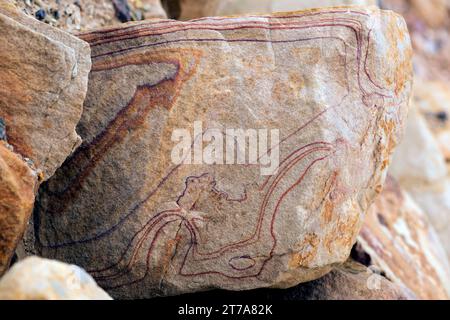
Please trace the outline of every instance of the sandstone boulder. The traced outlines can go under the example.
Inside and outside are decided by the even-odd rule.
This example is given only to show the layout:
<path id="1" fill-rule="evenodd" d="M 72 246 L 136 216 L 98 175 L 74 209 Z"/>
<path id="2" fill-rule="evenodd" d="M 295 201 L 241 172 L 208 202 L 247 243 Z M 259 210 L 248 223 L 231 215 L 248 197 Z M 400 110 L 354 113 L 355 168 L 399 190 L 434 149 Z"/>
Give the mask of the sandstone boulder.
<path id="1" fill-rule="evenodd" d="M 314 8 L 349 5 L 376 5 L 376 0 L 286 0 L 162 0 L 170 17 L 182 20 L 187 20 L 204 17 L 213 16 L 224 16 L 244 14 L 255 14 L 281 12 L 293 11 Z"/>
<path id="2" fill-rule="evenodd" d="M 399 185 L 392 177 L 388 177 L 385 188 L 369 211 L 358 239 L 358 244 L 355 251 L 366 263 L 379 269 L 391 280 L 410 289 L 419 298 L 427 300 L 446 299 L 450 298 L 450 268 L 445 251 L 434 229 L 429 222 L 426 215 L 407 193 L 403 191 Z"/>
<path id="3" fill-rule="evenodd" d="M 0 2 L 0 32 L 2 39 L 0 46 L 0 78 L 2 82 L 0 89 L 0 116 L 6 125 L 8 143 L 14 147 L 15 152 L 31 160 L 35 168 L 42 173 L 40 177 L 47 180 L 54 172 L 80 143 L 80 139 L 75 130 L 82 113 L 82 107 L 87 88 L 88 73 L 90 69 L 90 50 L 87 43 L 61 31 L 44 24 L 17 11 L 8 3 Z"/>
<path id="4" fill-rule="evenodd" d="M 83 34 L 82 38 L 91 44 L 93 65 L 82 118 L 78 127 L 84 143 L 42 190 L 36 214 L 37 245 L 41 254 L 85 267 L 114 297 L 126 298 L 176 294 L 217 288 L 241 290 L 263 287 L 288 287 L 323 276 L 335 264 L 346 260 L 355 241 L 365 212 L 382 186 L 391 154 L 400 137 L 411 86 L 411 53 L 408 34 L 400 16 L 373 8 L 327 9 L 265 16 L 205 19 L 191 22 L 165 21 L 129 24 L 121 28 Z M 225 143 L 229 148 L 223 158 L 219 157 Z M 245 140 L 245 131 L 253 138 Z M 244 133 L 241 140 L 236 132 Z M 254 156 L 255 147 L 260 155 Z"/>
<path id="5" fill-rule="evenodd" d="M 406 127 L 405 137 L 395 153 L 392 164 L 389 169 L 391 174 L 398 180 L 400 184 L 412 197 L 428 216 L 434 228 L 441 239 L 442 244 L 445 248 L 450 258 L 450 178 L 445 159 L 440 147 L 422 114 L 419 111 L 415 103 L 410 111 Z"/>
<path id="6" fill-rule="evenodd" d="M 92 277 L 79 267 L 37 257 L 29 257 L 24 260 L 14 265 L 0 280 L 0 300 L 111 300 L 111 297 L 96 284 Z"/>
<path id="7" fill-rule="evenodd" d="M 382 8 L 393 10 L 401 14 L 405 17 L 411 36 L 414 52 L 414 66 L 415 74 L 427 80 L 434 81 L 450 81 L 450 3 L 446 0 L 378 0 Z"/>
<path id="8" fill-rule="evenodd" d="M 445 82 L 437 81 L 422 81 L 416 78 L 413 92 L 414 102 L 419 110 L 423 115 L 437 142 L 440 150 L 444 157 L 447 164 L 450 164 L 450 85 Z"/>
<path id="9" fill-rule="evenodd" d="M 22 159 L 22 158 L 10 150 L 10 149 L 4 141 L 0 141 L 0 276 L 8 268 L 16 247 L 25 231 L 27 223 L 33 208 L 35 193 L 35 188 L 37 184 L 37 179 L 36 175 Z"/>

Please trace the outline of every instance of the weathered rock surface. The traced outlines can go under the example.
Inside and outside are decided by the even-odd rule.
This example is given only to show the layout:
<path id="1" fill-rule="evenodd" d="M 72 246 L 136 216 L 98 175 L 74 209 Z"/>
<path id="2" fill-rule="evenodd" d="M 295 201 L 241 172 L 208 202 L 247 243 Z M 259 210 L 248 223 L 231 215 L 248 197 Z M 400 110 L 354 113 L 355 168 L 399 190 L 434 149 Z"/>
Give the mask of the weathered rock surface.
<path id="1" fill-rule="evenodd" d="M 35 193 L 35 187 L 37 184 L 37 178 L 35 174 L 21 158 L 9 149 L 7 145 L 4 141 L 0 141 L 0 276 L 8 268 L 16 247 L 25 231 L 27 224 L 33 208 Z"/>
<path id="2" fill-rule="evenodd" d="M 0 280 L 0 300 L 111 300 L 111 297 L 98 286 L 92 278 L 82 269 L 74 265 L 68 265 L 62 262 L 49 260 L 36 257 L 29 257 L 24 260 L 14 265 Z"/>
<path id="3" fill-rule="evenodd" d="M 409 113 L 404 139 L 396 151 L 393 160 L 392 164 L 389 169 L 391 174 L 398 180 L 400 184 L 412 197 L 428 216 L 439 236 L 448 256 L 450 257 L 450 178 L 445 159 L 440 147 L 433 134 L 429 128 L 425 119 L 418 109 L 417 104 L 413 104 Z"/>
<path id="4" fill-rule="evenodd" d="M 365 212 L 382 186 L 390 156 L 401 135 L 411 84 L 410 43 L 402 18 L 390 12 L 380 11 L 374 7 L 308 11 L 270 16 L 203 19 L 187 23 L 175 21 L 139 23 L 82 35 L 91 45 L 93 65 L 82 118 L 78 128 L 84 143 L 42 190 L 36 216 L 37 243 L 41 254 L 85 267 L 114 297 L 143 297 L 174 294 L 217 288 L 240 290 L 262 287 L 288 287 L 324 276 L 333 264 L 346 261 L 355 240 Z M 192 135 L 196 146 L 203 133 L 214 131 L 218 141 L 226 128 L 279 130 L 279 141 L 271 137 L 272 145 L 260 158 L 279 154 L 279 169 L 264 177 L 261 171 L 268 163 L 229 165 L 214 164 L 174 164 L 170 157 L 176 143 L 170 140 L 175 129 L 192 131 L 195 121 L 201 121 L 203 129 Z"/>
<path id="5" fill-rule="evenodd" d="M 164 5 L 171 18 L 186 20 L 211 16 L 223 16 L 245 14 L 257 14 L 293 11 L 315 8 L 348 5 L 376 5 L 377 0 L 285 0 L 162 0 Z"/>
<path id="6" fill-rule="evenodd" d="M 450 3 L 446 0 L 431 0 L 427 1 L 419 0 L 379 0 L 380 6 L 387 9 L 393 10 L 401 14 L 405 17 L 411 36 L 414 52 L 414 69 L 416 75 L 427 80 L 434 81 L 450 81 Z"/>
<path id="7" fill-rule="evenodd" d="M 0 89 L 0 116 L 7 127 L 8 141 L 16 152 L 32 161 L 37 170 L 42 172 L 41 178 L 48 179 L 62 163 L 80 143 L 80 139 L 75 130 L 77 124 L 81 116 L 83 103 L 87 89 L 88 73 L 90 69 L 90 50 L 88 44 L 64 32 L 44 24 L 17 11 L 9 3 L 0 2 L 0 32 L 2 39 L 0 46 L 0 78 L 2 82 Z"/>
<path id="8" fill-rule="evenodd" d="M 364 260 L 368 259 L 367 264 L 378 267 L 392 281 L 407 287 L 420 299 L 448 299 L 450 295 L 450 268 L 445 251 L 434 229 L 429 222 L 426 215 L 407 193 L 403 191 L 399 185 L 392 177 L 388 177 L 384 190 L 369 210 L 360 234 L 358 238 L 358 245 L 355 250 Z"/>
<path id="9" fill-rule="evenodd" d="M 333 271 L 321 278 L 298 286 L 287 290 L 277 292 L 275 291 L 269 295 L 272 299 L 292 301 L 315 300 L 409 300 L 417 298 L 411 291 L 401 285 L 397 285 L 363 265 L 350 260 L 341 266 L 336 267 Z"/>
<path id="10" fill-rule="evenodd" d="M 159 0 L 77 0 L 78 1 L 70 0 L 42 0 L 38 1 L 20 0 L 11 0 L 20 10 L 29 15 L 50 25 L 69 32 L 74 33 L 109 26 L 119 25 L 125 21 L 150 19 L 151 18 L 168 18 Z"/>

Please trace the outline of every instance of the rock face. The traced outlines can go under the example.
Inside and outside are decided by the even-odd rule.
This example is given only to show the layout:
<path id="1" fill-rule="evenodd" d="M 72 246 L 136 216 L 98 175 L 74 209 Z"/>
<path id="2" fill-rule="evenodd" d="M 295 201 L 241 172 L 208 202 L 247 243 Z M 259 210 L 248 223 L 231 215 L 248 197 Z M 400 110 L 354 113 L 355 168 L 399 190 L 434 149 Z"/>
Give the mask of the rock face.
<path id="1" fill-rule="evenodd" d="M 122 22 L 134 20 L 142 20 L 152 18 L 167 18 L 166 14 L 159 0 L 77 0 L 42 0 L 38 1 L 20 0 L 9 0 L 18 8 L 25 13 L 54 27 L 73 33 L 109 26 L 120 25 Z"/>
<path id="2" fill-rule="evenodd" d="M 411 86 L 410 42 L 403 20 L 392 12 L 381 11 L 373 7 L 307 11 L 269 16 L 204 19 L 187 23 L 174 21 L 140 23 L 81 35 L 91 45 L 93 64 L 83 115 L 78 128 L 84 143 L 42 190 L 36 214 L 37 245 L 41 254 L 85 267 L 115 297 L 126 298 L 176 294 L 218 288 L 241 290 L 262 287 L 287 287 L 318 278 L 328 272 L 332 264 L 346 261 L 355 240 L 365 212 L 382 186 L 391 154 L 401 134 Z M 230 129 L 268 129 L 259 131 L 259 157 L 236 164 L 236 154 L 229 149 L 249 150 L 256 142 L 243 143 Z M 223 138 L 230 138 L 226 160 L 207 157 L 214 148 L 217 156 L 224 147 L 213 143 Z M 181 163 L 176 160 L 179 133 L 190 134 Z M 192 164 L 187 164 L 192 148 L 195 152 Z M 270 131 L 270 149 L 263 139 Z M 205 160 L 201 161 L 203 141 Z"/>
<path id="3" fill-rule="evenodd" d="M 95 281 L 82 269 L 73 265 L 69 265 L 56 261 L 49 260 L 36 257 L 29 257 L 24 260 L 14 265 L 0 281 L 0 300 L 112 300 L 109 295 L 96 285 Z"/>
<path id="4" fill-rule="evenodd" d="M 416 299 L 416 296 L 406 288 L 395 284 L 361 264 L 349 260 L 344 264 L 335 268 L 332 272 L 317 280 L 307 283 L 302 284 L 296 287 L 281 292 L 275 292 L 269 295 L 272 299 L 292 301 L 315 300 L 405 300 Z"/>
<path id="5" fill-rule="evenodd" d="M 431 222 L 438 234 L 450 258 L 450 178 L 446 162 L 439 143 L 436 140 L 428 126 L 427 122 L 415 103 L 412 107 L 410 111 L 406 127 L 405 137 L 394 156 L 392 164 L 389 169 L 391 174 L 398 180 L 400 184 L 413 198 L 428 216 Z"/>
<path id="6" fill-rule="evenodd" d="M 450 269 L 445 252 L 433 228 L 428 221 L 428 217 L 424 213 L 408 194 L 404 192 L 393 178 L 388 177 L 385 188 L 369 211 L 358 239 L 357 251 L 370 259 L 369 264 L 377 267 L 384 272 L 388 278 L 397 283 L 407 287 L 420 299 L 448 299 L 450 291 Z"/>
<path id="7" fill-rule="evenodd" d="M 26 229 L 27 223 L 33 208 L 35 192 L 35 187 L 37 183 L 37 177 L 23 160 L 9 149 L 4 141 L 0 141 L 0 274 L 1 276 L 9 265 L 17 244 Z"/>
<path id="8" fill-rule="evenodd" d="M 82 105 L 86 94 L 88 75 L 90 68 L 90 50 L 88 44 L 61 31 L 44 24 L 17 11 L 5 1 L 0 6 L 0 32 L 2 39 L 0 46 L 0 77 L 2 81 L 0 88 L 0 116 L 6 125 L 8 136 L 8 143 L 14 147 L 14 151 L 31 160 L 36 169 L 42 173 L 41 178 L 48 179 L 81 141 L 75 130 L 82 113 Z"/>
<path id="9" fill-rule="evenodd" d="M 222 16 L 244 14 L 255 14 L 281 12 L 293 11 L 314 8 L 349 5 L 376 5 L 376 0 L 295 0 L 162 0 L 170 17 L 182 20 L 187 20 L 204 17 L 213 16 Z"/>

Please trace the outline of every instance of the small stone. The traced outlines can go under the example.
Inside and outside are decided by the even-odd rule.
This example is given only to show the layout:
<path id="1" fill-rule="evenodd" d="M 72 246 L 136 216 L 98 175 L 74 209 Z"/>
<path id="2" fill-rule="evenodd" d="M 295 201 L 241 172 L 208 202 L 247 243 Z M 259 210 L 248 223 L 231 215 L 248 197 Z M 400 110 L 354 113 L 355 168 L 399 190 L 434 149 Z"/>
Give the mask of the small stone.
<path id="1" fill-rule="evenodd" d="M 36 11 L 35 16 L 38 20 L 42 20 L 41 21 L 45 19 L 46 15 L 46 14 L 45 10 L 41 9 L 38 9 L 40 10 Z"/>
<path id="2" fill-rule="evenodd" d="M 12 266 L 12 267 L 0 280 L 0 300 L 111 300 L 110 296 L 100 288 L 86 271 L 74 265 L 65 264 L 61 262 L 44 259 L 37 257 L 28 257 Z"/>

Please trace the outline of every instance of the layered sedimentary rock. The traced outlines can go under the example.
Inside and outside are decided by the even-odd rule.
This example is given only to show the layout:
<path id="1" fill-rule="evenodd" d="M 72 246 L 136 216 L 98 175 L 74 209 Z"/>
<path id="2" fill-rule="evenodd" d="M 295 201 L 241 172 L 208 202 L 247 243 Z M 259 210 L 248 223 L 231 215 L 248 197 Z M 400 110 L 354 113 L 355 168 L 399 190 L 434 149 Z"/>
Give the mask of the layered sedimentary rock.
<path id="1" fill-rule="evenodd" d="M 84 143 L 42 190 L 36 214 L 37 245 L 41 254 L 79 265 L 88 270 L 113 296 L 124 298 L 168 295 L 217 288 L 240 290 L 262 287 L 287 287 L 318 278 L 330 271 L 332 264 L 346 261 L 357 235 L 364 213 L 382 186 L 390 156 L 400 137 L 411 86 L 411 50 L 407 31 L 400 16 L 374 8 L 340 8 L 255 17 L 213 18 L 190 22 L 167 21 L 130 24 L 121 28 L 83 34 L 82 38 L 91 44 L 93 65 L 83 114 L 78 128 Z M 236 130 L 254 137 L 243 144 Z"/>
<path id="2" fill-rule="evenodd" d="M 123 22 L 135 20 L 141 20 L 153 18 L 168 18 L 159 0 L 76 0 L 42 0 L 38 1 L 20 0 L 2 0 L 12 2 L 18 8 L 25 13 L 41 21 L 58 28 L 72 33 L 104 27 L 118 25 Z"/>
<path id="3" fill-rule="evenodd" d="M 407 287 L 420 299 L 448 299 L 450 295 L 450 269 L 445 251 L 434 229 L 429 222 L 426 215 L 407 193 L 403 191 L 399 185 L 392 177 L 388 177 L 385 188 L 368 212 L 364 225 L 358 238 L 358 244 L 356 251 L 369 265 L 378 267 L 386 276 L 394 282 Z"/>
<path id="4" fill-rule="evenodd" d="M 404 189 L 410 193 L 413 198 L 428 216 L 449 256 L 450 256 L 450 178 L 445 158 L 441 151 L 440 145 L 436 140 L 423 115 L 419 110 L 416 102 L 410 110 L 404 139 L 396 151 L 392 164 L 389 169 L 391 173 L 399 182 Z"/>
<path id="5" fill-rule="evenodd" d="M 10 150 L 4 141 L 0 141 L 0 276 L 6 270 L 14 253 L 15 249 L 21 238 L 26 228 L 28 220 L 33 208 L 35 192 L 35 187 L 37 183 L 37 179 L 36 175 L 22 159 L 22 158 Z"/>
<path id="6" fill-rule="evenodd" d="M 295 0 L 162 0 L 167 12 L 171 18 L 183 20 L 187 20 L 204 17 L 213 16 L 222 16 L 244 14 L 254 14 L 282 12 L 301 10 L 311 8 L 329 7 L 333 6 L 352 5 L 376 5 L 376 0 Z"/>
<path id="7" fill-rule="evenodd" d="M 36 257 L 29 257 L 14 265 L 0 280 L 0 300 L 111 300 L 111 297 L 98 286 L 92 278 L 82 269 L 74 265 L 69 265 L 56 261 L 49 260 Z"/>
<path id="8" fill-rule="evenodd" d="M 0 77 L 2 81 L 0 88 L 0 116 L 6 126 L 8 143 L 14 147 L 15 152 L 31 160 L 36 169 L 42 172 L 41 178 L 48 179 L 67 157 L 80 143 L 80 139 L 75 130 L 82 113 L 82 107 L 87 88 L 88 73 L 90 69 L 90 52 L 88 44 L 83 41 L 31 18 L 17 11 L 9 3 L 3 2 L 0 5 L 0 32 L 2 39 L 0 46 Z"/>

